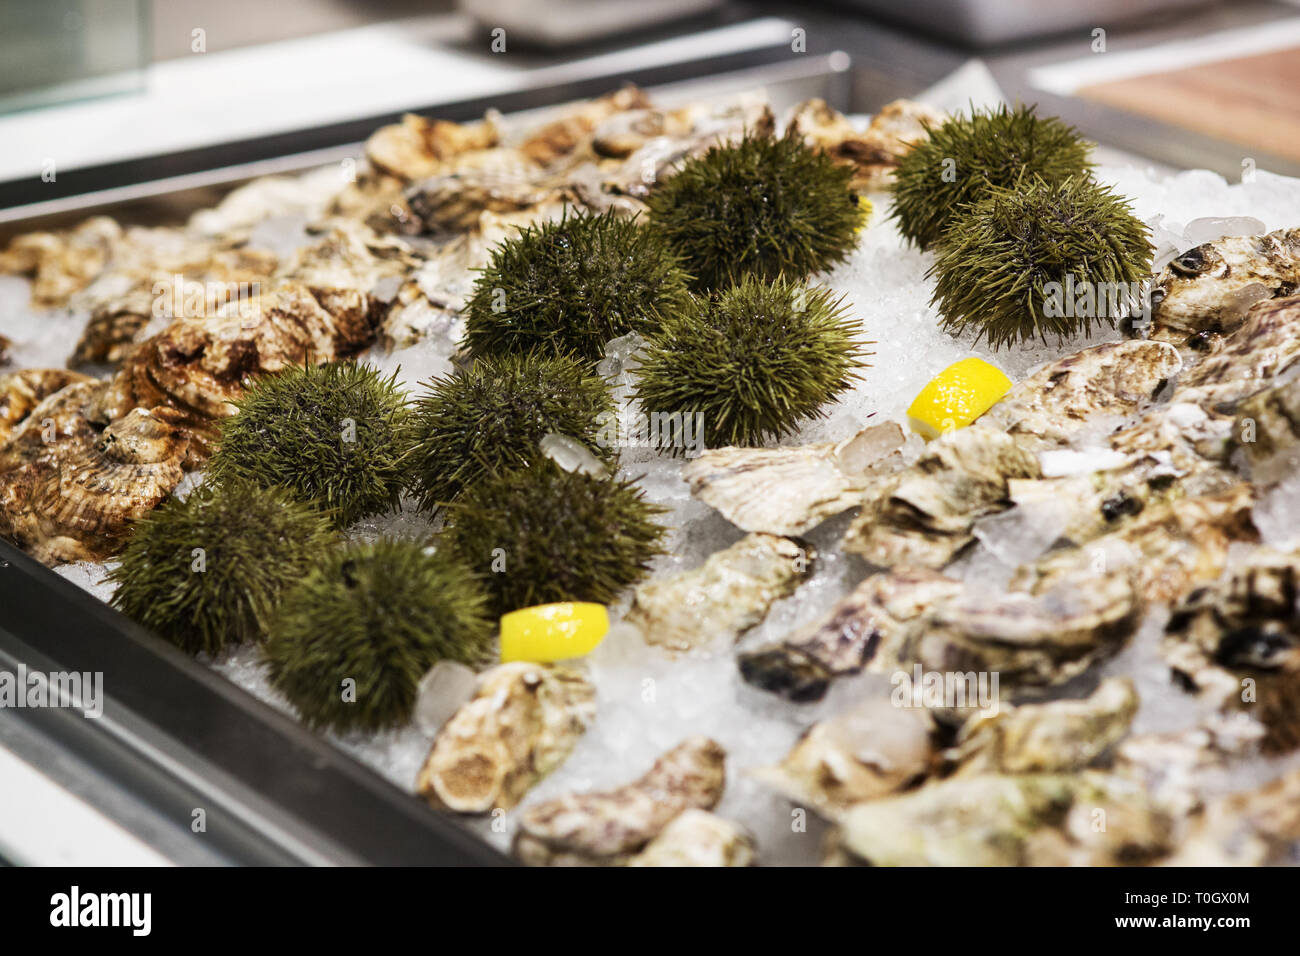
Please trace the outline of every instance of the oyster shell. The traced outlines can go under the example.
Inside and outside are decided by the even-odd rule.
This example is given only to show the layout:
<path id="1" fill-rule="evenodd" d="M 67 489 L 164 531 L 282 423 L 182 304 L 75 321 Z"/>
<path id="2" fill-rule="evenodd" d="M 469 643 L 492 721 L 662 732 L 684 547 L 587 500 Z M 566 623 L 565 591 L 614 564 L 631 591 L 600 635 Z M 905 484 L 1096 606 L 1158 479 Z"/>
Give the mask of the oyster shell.
<path id="1" fill-rule="evenodd" d="M 898 656 L 900 665 L 944 674 L 997 674 L 1000 691 L 1023 687 L 1043 687 L 1061 684 L 1118 652 L 1136 628 L 1140 610 L 1139 597 L 1124 573 L 1099 573 L 1089 570 L 1077 577 L 1055 579 L 1053 586 L 1031 595 L 1022 593 L 991 594 L 977 585 L 968 585 L 955 596 L 939 604 L 907 632 Z M 883 660 L 871 669 L 885 668 Z"/>
<path id="2" fill-rule="evenodd" d="M 693 737 L 660 756 L 649 771 L 634 782 L 606 792 L 571 794 L 527 807 L 521 814 L 513 848 L 516 856 L 529 865 L 617 865 L 644 848 L 678 815 L 689 808 L 712 809 L 721 798 L 725 782 L 725 750 L 707 737 Z"/>
<path id="3" fill-rule="evenodd" d="M 1232 236 L 1199 245 L 1174 258 L 1157 277 L 1152 293 L 1153 308 L 1151 337 L 1183 347 L 1195 343 L 1204 346 L 1208 336 L 1233 333 L 1241 324 L 1250 306 L 1261 299 L 1290 295 L 1300 289 L 1300 228 L 1278 230 L 1261 236 Z"/>
<path id="4" fill-rule="evenodd" d="M 1254 499 L 1253 487 L 1242 481 L 1228 489 L 1214 494 L 1172 500 L 1147 509 L 1120 528 L 1094 540 L 1088 546 L 1053 553 L 1034 564 L 1022 566 L 1012 579 L 1012 586 L 1041 594 L 1056 587 L 1069 588 L 1105 572 L 1130 578 L 1141 599 L 1154 604 L 1177 600 L 1195 585 L 1216 579 L 1226 566 L 1229 545 L 1235 542 L 1255 542 L 1258 536 L 1251 515 Z"/>
<path id="5" fill-rule="evenodd" d="M 1017 384 L 981 418 L 981 423 L 1001 428 L 1034 448 L 1070 444 L 1084 431 L 1133 413 L 1152 398 L 1165 381 L 1181 369 L 1182 363 L 1175 348 L 1162 342 L 1130 341 L 1104 344 L 1083 349 L 1047 364 Z"/>
<path id="6" fill-rule="evenodd" d="M 94 380 L 88 376 L 61 369 L 24 369 L 0 376 L 0 448 L 4 445 L 7 439 L 41 402 L 70 384 L 90 382 Z"/>
<path id="7" fill-rule="evenodd" d="M 1300 770 L 1294 770 L 1257 789 L 1228 795 L 1211 801 L 1185 841 L 1167 863 L 1180 866 L 1257 866 L 1294 864 L 1300 856 Z"/>
<path id="8" fill-rule="evenodd" d="M 833 678 L 858 672 L 878 657 L 896 663 L 908 629 L 938 603 L 953 597 L 962 591 L 961 583 L 932 570 L 905 566 L 868 577 L 822 618 L 781 641 L 739 654 L 738 661 L 742 677 L 753 685 L 799 702 L 821 699 Z"/>
<path id="9" fill-rule="evenodd" d="M 1295 472 L 1300 454 L 1300 380 L 1292 380 L 1257 393 L 1240 403 L 1232 430 L 1233 436 L 1250 464 L 1252 477 L 1258 482 L 1271 482 L 1280 480 Z"/>
<path id="10" fill-rule="evenodd" d="M 1069 452 L 1077 460 L 1079 473 L 1035 480 L 1014 480 L 1007 483 L 1013 508 L 1059 522 L 1058 540 L 1080 545 L 1117 529 L 1150 506 L 1182 497 L 1219 493 L 1241 481 L 1229 466 L 1233 420 L 1185 402 L 1154 406 L 1134 424 L 1109 436 L 1109 449 Z M 1056 469 L 1054 451 L 1039 456 L 1045 472 Z"/>
<path id="11" fill-rule="evenodd" d="M 1274 378 L 1292 367 L 1300 357 L 1300 295 L 1260 302 L 1250 310 L 1244 322 L 1224 340 L 1220 348 L 1181 376 L 1171 400 L 1192 402 L 1223 413 L 1232 413 L 1240 401 L 1269 386 Z"/>
<path id="12" fill-rule="evenodd" d="M 35 308 L 46 308 L 66 305 L 71 296 L 87 286 L 98 276 L 110 259 L 115 244 L 122 236 L 121 227 L 111 218 L 100 216 L 87 219 L 73 229 L 58 233 L 34 232 L 15 236 L 0 254 L 0 273 L 32 277 L 31 302 Z"/>
<path id="13" fill-rule="evenodd" d="M 638 628 L 647 643 L 682 652 L 714 641 L 725 635 L 733 639 L 762 620 L 775 602 L 791 594 L 805 576 L 814 555 L 794 541 L 780 536 L 751 533 L 731 546 L 711 555 L 701 566 L 647 582 L 635 588 L 633 603 L 624 620 Z"/>
<path id="14" fill-rule="evenodd" d="M 799 805 L 809 806 L 824 817 L 836 818 L 852 805 L 899 791 L 929 773 L 935 756 L 930 736 L 931 723 L 925 709 L 895 707 L 886 697 L 862 702 L 848 711 L 811 726 L 778 765 L 751 769 L 750 774 Z"/>
<path id="15" fill-rule="evenodd" d="M 540 780 L 562 763 L 595 717 L 595 690 L 583 674 L 562 666 L 514 662 L 499 665 L 482 674 L 475 696 L 452 716 L 439 732 L 416 781 L 416 790 L 434 806 L 461 813 L 485 813 L 497 808 L 509 810 Z"/>
<path id="16" fill-rule="evenodd" d="M 202 307 L 192 310 L 207 315 L 215 315 L 224 303 L 241 291 L 259 292 L 279 263 L 273 253 L 243 249 L 204 249 L 194 250 L 191 260 L 181 256 L 159 261 L 150 269 L 112 267 L 88 289 L 76 297 L 78 307 L 89 307 L 90 318 L 67 364 L 74 367 L 90 364 L 119 364 L 142 339 L 161 329 L 155 328 L 160 317 L 164 323 L 170 319 L 174 299 L 190 302 L 192 295 L 186 288 L 199 283 L 203 290 Z M 117 295 L 116 290 L 120 282 L 130 283 L 127 290 Z M 164 315 L 156 315 L 160 302 L 168 304 Z M 176 290 L 178 277 L 182 288 Z"/>
<path id="17" fill-rule="evenodd" d="M 940 569 L 973 540 L 972 526 L 979 517 L 1006 507 L 1009 479 L 1039 477 L 1039 461 L 1010 435 L 978 424 L 944 434 L 930 443 L 919 459 L 866 501 L 844 537 L 843 549 L 881 567 L 909 564 Z"/>
<path id="18" fill-rule="evenodd" d="M 648 109 L 651 104 L 645 95 L 634 86 L 626 86 L 619 90 L 596 99 L 583 102 L 566 109 L 563 116 L 531 132 L 519 145 L 519 151 L 539 165 L 546 166 L 570 157 L 581 147 L 589 144 L 594 131 L 616 114 L 626 111 Z"/>
<path id="19" fill-rule="evenodd" d="M 135 522 L 167 498 L 182 478 L 191 439 L 177 420 L 183 416 L 174 410 L 134 408 L 101 430 L 88 416 L 107 386 L 91 379 L 72 383 L 39 403 L 0 448 L 0 536 L 12 541 L 45 563 L 102 560 L 118 550 Z"/>
<path id="20" fill-rule="evenodd" d="M 1267 728 L 1266 745 L 1276 750 L 1300 747 L 1300 556 L 1259 547 L 1237 561 L 1222 578 L 1191 592 L 1175 608 L 1167 627 L 1161 653 L 1185 683 L 1223 708 L 1247 712 Z"/>
<path id="21" fill-rule="evenodd" d="M 853 858 L 876 865 L 910 866 L 927 865 L 951 866 L 1096 865 L 1149 862 L 1169 851 L 1173 835 L 1172 821 L 1138 785 L 1117 776 L 1090 772 L 1079 774 L 974 775 L 947 779 L 905 794 L 858 804 L 843 814 L 838 839 L 840 849 Z"/>
<path id="22" fill-rule="evenodd" d="M 692 808 L 684 811 L 676 817 L 638 854 L 628 861 L 628 865 L 634 867 L 745 867 L 755 865 L 755 852 L 753 839 L 745 830 L 731 822 L 708 812 Z"/>
<path id="23" fill-rule="evenodd" d="M 955 744 L 944 756 L 956 766 L 955 775 L 1045 773 L 1062 773 L 1085 769 L 1126 734 L 1139 706 L 1138 694 L 1128 678 L 1107 678 L 1087 699 L 1063 699 L 1045 703 L 1003 707 L 995 714 L 974 716 L 961 727 Z"/>
<path id="24" fill-rule="evenodd" d="M 897 452 L 905 440 L 898 424 L 890 422 L 870 427 L 841 442 L 777 448 L 725 448 L 708 450 L 687 464 L 682 474 L 694 496 L 712 507 L 743 531 L 799 536 L 830 516 L 857 506 L 864 494 L 887 474 L 889 467 L 902 461 Z"/>
<path id="25" fill-rule="evenodd" d="M 463 124 L 406 114 L 399 123 L 382 127 L 370 135 L 365 146 L 366 158 L 377 171 L 408 182 L 434 175 L 444 169 L 448 161 L 463 154 L 496 147 L 500 141 L 500 130 L 492 114 L 481 121 Z"/>
<path id="26" fill-rule="evenodd" d="M 929 137 L 929 129 L 942 124 L 946 115 L 922 103 L 901 99 L 886 104 L 873 116 L 867 129 L 859 132 L 849 120 L 820 99 L 812 99 L 796 106 L 787 127 L 802 138 L 808 145 L 822 150 L 838 163 L 853 168 L 852 188 L 860 192 L 884 190 L 892 183 L 894 171 L 902 158 L 917 143 Z"/>

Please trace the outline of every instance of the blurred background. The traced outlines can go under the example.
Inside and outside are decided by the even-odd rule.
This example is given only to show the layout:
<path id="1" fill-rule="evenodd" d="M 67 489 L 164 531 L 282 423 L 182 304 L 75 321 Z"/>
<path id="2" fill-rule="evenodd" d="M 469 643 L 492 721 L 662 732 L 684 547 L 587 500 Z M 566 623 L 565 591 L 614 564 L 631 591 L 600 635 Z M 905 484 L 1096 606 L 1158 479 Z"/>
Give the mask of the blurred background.
<path id="1" fill-rule="evenodd" d="M 466 120 L 491 105 L 514 111 L 596 94 L 627 81 L 650 85 L 695 82 L 706 96 L 711 81 L 746 74 L 754 85 L 781 85 L 793 75 L 819 75 L 814 91 L 848 113 L 867 114 L 897 96 L 947 98 L 947 108 L 999 99 L 1032 101 L 1078 125 L 1104 146 L 1172 168 L 1204 167 L 1235 176 L 1245 161 L 1276 172 L 1300 174 L 1300 0 L 846 0 L 796 3 L 726 0 L 290 0 L 5 0 L 0 6 L 0 144 L 0 222 L 47 211 L 70 197 L 228 170 L 255 172 L 301 167 L 355 147 L 369 130 L 410 110 Z"/>

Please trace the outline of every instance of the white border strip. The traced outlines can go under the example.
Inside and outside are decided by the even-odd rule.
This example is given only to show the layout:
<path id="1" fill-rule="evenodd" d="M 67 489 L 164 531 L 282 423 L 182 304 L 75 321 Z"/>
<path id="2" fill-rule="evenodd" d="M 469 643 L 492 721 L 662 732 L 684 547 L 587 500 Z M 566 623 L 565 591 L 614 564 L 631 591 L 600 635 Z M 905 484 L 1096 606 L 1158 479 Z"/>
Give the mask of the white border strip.
<path id="1" fill-rule="evenodd" d="M 0 847 L 10 861 L 23 865 L 50 866 L 171 866 L 169 861 L 119 825 L 6 749 L 0 748 Z"/>

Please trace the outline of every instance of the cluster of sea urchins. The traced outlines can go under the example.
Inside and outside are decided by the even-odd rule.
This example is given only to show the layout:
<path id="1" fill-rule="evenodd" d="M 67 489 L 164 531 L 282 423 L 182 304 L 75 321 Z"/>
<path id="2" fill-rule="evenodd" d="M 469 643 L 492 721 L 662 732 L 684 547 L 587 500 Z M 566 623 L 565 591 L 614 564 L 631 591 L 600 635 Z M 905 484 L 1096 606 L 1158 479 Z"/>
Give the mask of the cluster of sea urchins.
<path id="1" fill-rule="evenodd" d="M 216 654 L 237 641 L 261 641 L 273 684 L 312 726 L 374 731 L 409 719 L 421 675 L 439 659 L 479 664 L 491 649 L 491 615 L 564 599 L 609 602 L 646 574 L 665 534 L 655 507 L 633 483 L 612 475 L 617 450 L 602 438 L 616 406 L 594 365 L 609 341 L 634 331 L 648 340 L 638 397 L 648 411 L 701 413 L 708 444 L 755 444 L 787 434 L 847 387 L 863 355 L 841 303 L 805 278 L 847 257 L 868 208 L 848 187 L 849 173 L 796 138 L 754 134 L 691 159 L 652 195 L 650 221 L 578 212 L 522 231 L 496 247 L 466 306 L 466 363 L 428 384 L 412 410 L 393 378 L 352 362 L 293 368 L 257 381 L 223 424 L 206 486 L 142 523 L 117 572 L 119 606 L 187 650 Z M 404 489 L 445 520 L 433 547 L 385 537 L 368 544 L 345 544 L 335 531 L 393 507 Z M 567 470 L 542 453 L 543 439 L 552 433 L 580 442 L 612 471 Z"/>
<path id="2" fill-rule="evenodd" d="M 896 173 L 892 216 L 904 237 L 936 254 L 929 275 L 937 281 L 933 299 L 943 315 L 943 327 L 955 333 L 972 331 L 995 349 L 1026 340 L 1064 339 L 1090 331 L 1094 322 L 1114 323 L 1137 304 L 1139 282 L 1149 275 L 1152 251 L 1145 225 L 1135 218 L 1128 204 L 1093 179 L 1088 155 L 1091 147 L 1074 129 L 1058 119 L 1038 117 L 1032 107 L 1003 107 L 948 119 L 902 159 Z M 1092 297 L 1076 308 L 1075 290 Z"/>

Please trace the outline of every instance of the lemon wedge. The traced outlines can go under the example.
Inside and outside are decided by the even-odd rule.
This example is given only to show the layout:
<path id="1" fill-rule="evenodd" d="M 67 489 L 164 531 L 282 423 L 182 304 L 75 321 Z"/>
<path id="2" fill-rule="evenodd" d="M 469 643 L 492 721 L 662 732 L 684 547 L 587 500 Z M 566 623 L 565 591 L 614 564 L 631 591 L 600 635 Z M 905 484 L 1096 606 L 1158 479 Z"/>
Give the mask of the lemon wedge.
<path id="1" fill-rule="evenodd" d="M 1000 400 L 1012 386 L 1012 382 L 1000 369 L 977 357 L 968 357 L 950 365 L 925 385 L 906 412 L 912 429 L 928 441 L 945 432 L 968 426 Z"/>
<path id="2" fill-rule="evenodd" d="M 600 644 L 610 627 L 605 605 L 586 602 L 562 602 L 524 608 L 502 615 L 500 622 L 500 654 L 502 662 L 523 661 L 541 663 L 583 657 Z"/>

